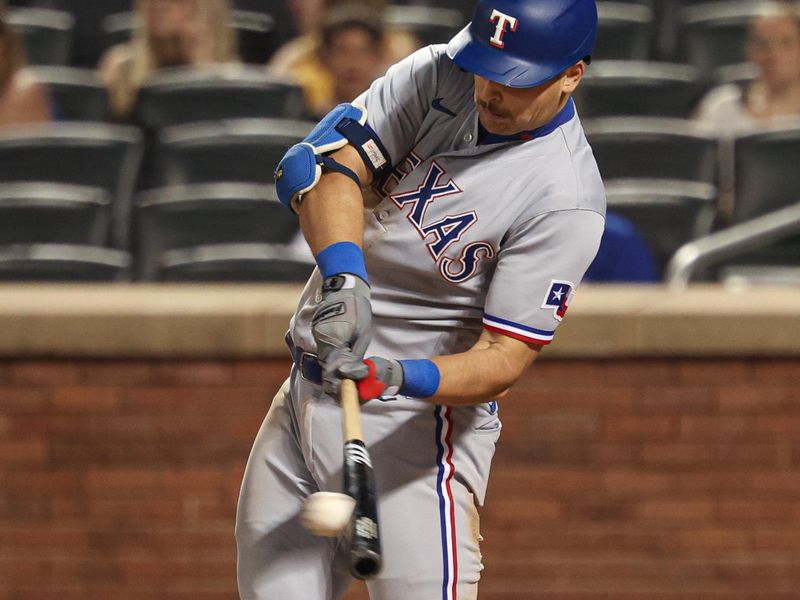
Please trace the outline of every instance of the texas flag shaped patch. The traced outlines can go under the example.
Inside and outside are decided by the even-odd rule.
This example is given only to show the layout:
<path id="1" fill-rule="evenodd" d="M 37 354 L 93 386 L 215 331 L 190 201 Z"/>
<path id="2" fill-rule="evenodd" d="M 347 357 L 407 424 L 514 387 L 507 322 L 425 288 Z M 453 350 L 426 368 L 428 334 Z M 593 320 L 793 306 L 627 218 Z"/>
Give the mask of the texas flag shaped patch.
<path id="1" fill-rule="evenodd" d="M 555 318 L 560 322 L 567 312 L 569 304 L 574 294 L 574 284 L 570 282 L 557 280 L 553 280 L 551 283 L 541 308 L 546 309 L 552 308 Z"/>

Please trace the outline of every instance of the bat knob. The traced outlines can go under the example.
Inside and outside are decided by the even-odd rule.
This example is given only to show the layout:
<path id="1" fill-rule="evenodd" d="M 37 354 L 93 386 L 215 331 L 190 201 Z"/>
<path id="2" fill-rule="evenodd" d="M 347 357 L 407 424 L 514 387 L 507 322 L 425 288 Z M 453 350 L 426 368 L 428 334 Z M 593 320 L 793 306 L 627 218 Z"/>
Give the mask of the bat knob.
<path id="1" fill-rule="evenodd" d="M 358 579 L 363 580 L 372 579 L 380 573 L 382 566 L 381 555 L 372 550 L 364 548 L 357 548 L 352 550 L 350 557 L 350 567 L 352 575 Z"/>

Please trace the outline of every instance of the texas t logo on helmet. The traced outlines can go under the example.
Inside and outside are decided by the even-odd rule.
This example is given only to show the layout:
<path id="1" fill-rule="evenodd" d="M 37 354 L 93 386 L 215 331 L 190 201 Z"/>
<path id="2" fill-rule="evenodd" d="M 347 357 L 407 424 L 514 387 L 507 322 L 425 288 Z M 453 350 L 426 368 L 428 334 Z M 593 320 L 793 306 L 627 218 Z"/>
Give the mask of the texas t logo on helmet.
<path id="1" fill-rule="evenodd" d="M 490 20 L 492 23 L 496 23 L 496 29 L 494 34 L 490 40 L 491 45 L 501 49 L 505 47 L 504 36 L 509 31 L 513 32 L 517 30 L 519 22 L 517 18 L 503 13 L 495 9 L 491 12 Z"/>

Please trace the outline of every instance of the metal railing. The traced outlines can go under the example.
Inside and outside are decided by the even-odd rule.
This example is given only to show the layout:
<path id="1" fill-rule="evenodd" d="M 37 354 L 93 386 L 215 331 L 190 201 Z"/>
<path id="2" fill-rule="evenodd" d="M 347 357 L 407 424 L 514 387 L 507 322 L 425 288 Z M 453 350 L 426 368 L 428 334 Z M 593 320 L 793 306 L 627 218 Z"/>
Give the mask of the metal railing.
<path id="1" fill-rule="evenodd" d="M 666 273 L 666 281 L 672 289 L 685 289 L 697 271 L 750 251 L 765 247 L 791 236 L 800 234 L 800 201 L 794 205 L 778 210 L 692 242 L 681 247 L 670 260 Z"/>

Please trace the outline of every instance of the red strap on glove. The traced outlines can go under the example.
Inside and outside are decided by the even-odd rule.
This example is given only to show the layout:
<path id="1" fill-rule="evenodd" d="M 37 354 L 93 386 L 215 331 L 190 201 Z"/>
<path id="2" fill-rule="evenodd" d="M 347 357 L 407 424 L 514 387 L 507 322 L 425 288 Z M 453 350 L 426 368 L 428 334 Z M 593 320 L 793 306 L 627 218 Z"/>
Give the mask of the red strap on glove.
<path id="1" fill-rule="evenodd" d="M 362 380 L 357 382 L 357 387 L 361 401 L 364 402 L 380 397 L 387 387 L 386 384 L 376 377 L 376 364 L 371 360 L 365 360 L 364 363 L 369 367 L 369 373 L 367 377 Z"/>

